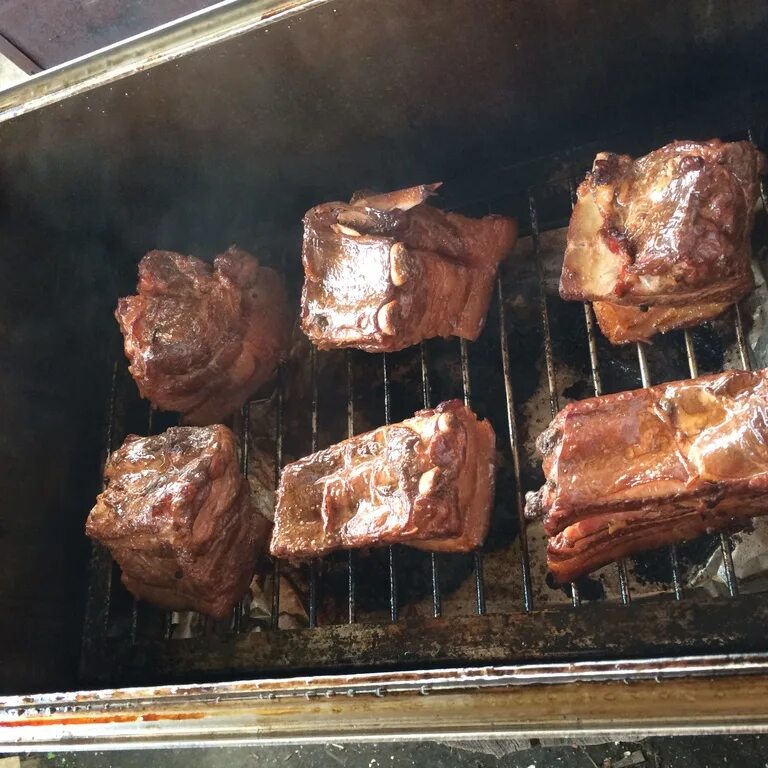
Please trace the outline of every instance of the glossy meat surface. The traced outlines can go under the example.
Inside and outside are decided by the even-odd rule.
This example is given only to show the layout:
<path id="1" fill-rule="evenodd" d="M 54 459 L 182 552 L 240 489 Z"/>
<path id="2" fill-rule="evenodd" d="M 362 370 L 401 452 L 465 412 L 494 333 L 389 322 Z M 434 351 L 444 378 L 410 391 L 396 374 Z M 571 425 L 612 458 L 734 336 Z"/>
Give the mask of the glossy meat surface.
<path id="1" fill-rule="evenodd" d="M 759 175 L 765 171 L 765 158 L 748 142 L 724 143 L 717 139 L 705 142 L 681 141 L 672 143 L 636 160 L 626 155 L 599 153 L 589 174 L 578 188 L 578 199 L 571 218 L 559 293 L 565 299 L 602 302 L 632 307 L 688 307 L 685 315 L 667 312 L 656 330 L 650 324 L 650 319 L 624 330 L 634 338 L 649 338 L 655 331 L 694 323 L 693 305 L 702 309 L 702 318 L 711 317 L 715 306 L 733 303 L 753 289 L 750 239 L 759 187 Z M 615 311 L 611 317 L 615 324 L 633 323 L 634 313 Z"/>
<path id="2" fill-rule="evenodd" d="M 602 302 L 594 302 L 593 307 L 596 318 L 601 330 L 612 344 L 622 344 L 648 340 L 657 333 L 664 333 L 670 330 L 693 327 L 705 321 L 716 318 L 732 305 L 728 302 L 693 302 L 685 306 L 651 306 L 642 308 Z"/>
<path id="3" fill-rule="evenodd" d="M 663 544 L 681 541 L 704 533 L 748 525 L 751 518 L 768 512 L 768 371 L 735 371 L 575 402 L 563 409 L 537 441 L 547 482 L 538 492 L 526 494 L 526 515 L 531 518 L 541 517 L 548 537 L 548 564 L 561 583 L 626 555 Z"/>
<path id="4" fill-rule="evenodd" d="M 328 203 L 313 208 L 304 216 L 303 262 L 306 277 L 302 294 L 301 323 L 305 333 L 319 349 L 355 347 L 372 352 L 399 350 L 435 336 L 459 336 L 474 341 L 483 327 L 499 263 L 509 255 L 518 236 L 515 221 L 497 215 L 474 219 L 432 208 L 426 201 L 439 185 L 432 184 L 379 195 L 356 194 L 350 204 Z"/>
<path id="5" fill-rule="evenodd" d="M 273 376 L 286 346 L 289 324 L 285 295 L 281 280 L 274 270 L 260 266 L 256 258 L 234 247 L 215 258 L 213 266 L 194 257 L 166 251 L 151 251 L 139 263 L 138 295 L 120 299 L 115 313 L 124 336 L 125 353 L 130 362 L 130 370 L 142 395 L 160 409 L 182 412 L 185 423 L 205 425 L 223 420 L 239 407 L 263 384 Z"/>
<path id="6" fill-rule="evenodd" d="M 432 551 L 469 551 L 480 545 L 487 535 L 494 489 L 495 460 L 495 435 L 488 421 L 480 421 L 462 402 L 455 400 L 440 404 L 437 408 L 419 411 L 414 417 L 349 439 L 284 467 L 278 494 L 271 548 L 272 555 L 287 558 L 308 558 L 335 550 L 401 543 Z"/>
<path id="7" fill-rule="evenodd" d="M 148 437 L 129 436 L 121 447 L 111 455 L 105 468 L 105 490 L 100 494 L 86 522 L 86 534 L 107 547 L 122 570 L 122 583 L 137 597 L 173 610 L 195 610 L 219 619 L 227 616 L 246 590 L 253 573 L 258 552 L 265 547 L 270 524 L 251 508 L 249 485 L 240 472 L 235 436 L 227 427 L 216 425 L 208 427 L 174 427 L 159 435 Z"/>

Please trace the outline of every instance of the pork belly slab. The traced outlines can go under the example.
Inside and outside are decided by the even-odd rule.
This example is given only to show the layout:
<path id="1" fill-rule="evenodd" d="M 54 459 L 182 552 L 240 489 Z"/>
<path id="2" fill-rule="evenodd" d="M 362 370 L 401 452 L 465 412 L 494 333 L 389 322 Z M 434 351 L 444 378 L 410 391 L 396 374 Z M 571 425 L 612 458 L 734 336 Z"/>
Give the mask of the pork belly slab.
<path id="1" fill-rule="evenodd" d="M 566 582 L 617 559 L 645 549 L 689 539 L 704 533 L 748 526 L 751 518 L 768 513 L 768 369 L 754 372 L 734 371 L 574 402 L 562 409 L 538 440 L 546 482 L 539 491 L 526 494 L 526 517 L 541 518 L 548 537 L 548 566 L 558 581 Z"/>
<path id="2" fill-rule="evenodd" d="M 495 459 L 495 436 L 489 421 L 481 421 L 461 401 L 453 400 L 416 413 L 413 418 L 353 437 L 284 467 L 278 492 L 271 552 L 274 556 L 301 559 L 325 554 L 335 550 L 400 543 L 431 551 L 464 552 L 480 546 L 487 535 L 494 489 Z"/>
<path id="3" fill-rule="evenodd" d="M 249 585 L 259 551 L 265 549 L 270 524 L 251 508 L 249 484 L 240 471 L 234 434 L 223 425 L 204 427 L 175 427 L 153 437 L 129 436 L 121 447 L 110 456 L 105 468 L 105 490 L 100 494 L 86 521 L 86 534 L 107 547 L 122 570 L 122 582 L 134 596 L 173 610 L 195 610 L 219 619 L 227 616 Z"/>
<path id="4" fill-rule="evenodd" d="M 358 193 L 349 204 L 334 202 L 313 207 L 304 217 L 303 260 L 305 279 L 302 295 L 301 326 L 308 337 L 320 349 L 354 347 L 373 352 L 398 350 L 435 336 L 458 336 L 474 341 L 483 327 L 499 263 L 509 255 L 517 239 L 516 222 L 498 215 L 475 219 L 438 210 L 425 202 L 440 184 L 430 184 L 381 195 Z"/>
<path id="5" fill-rule="evenodd" d="M 182 412 L 186 424 L 204 425 L 222 421 L 237 409 L 263 384 L 273 377 L 287 344 L 289 327 L 287 304 L 281 279 L 273 269 L 260 266 L 257 258 L 233 246 L 209 264 L 195 257 L 167 251 L 150 251 L 139 263 L 138 295 L 120 299 L 115 314 L 124 336 L 125 353 L 130 362 L 129 369 L 142 395 L 160 409 Z"/>
<path id="6" fill-rule="evenodd" d="M 613 344 L 649 339 L 654 333 L 693 325 L 715 316 L 753 289 L 750 239 L 761 174 L 765 172 L 765 157 L 748 142 L 725 143 L 716 139 L 704 142 L 676 141 L 636 160 L 627 155 L 599 153 L 590 172 L 580 186 L 570 223 L 559 292 L 564 299 L 600 302 L 596 309 L 601 329 Z M 643 317 L 641 313 L 650 306 L 652 312 Z"/>

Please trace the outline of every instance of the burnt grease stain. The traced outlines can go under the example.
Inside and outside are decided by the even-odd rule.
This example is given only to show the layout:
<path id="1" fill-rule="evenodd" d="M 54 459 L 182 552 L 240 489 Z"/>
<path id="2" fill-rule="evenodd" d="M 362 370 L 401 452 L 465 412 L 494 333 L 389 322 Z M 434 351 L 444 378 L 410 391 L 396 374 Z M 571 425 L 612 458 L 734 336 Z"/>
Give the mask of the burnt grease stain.
<path id="1" fill-rule="evenodd" d="M 57 717 L 24 718 L 17 720 L 10 720 L 0 721 L 0 728 L 5 727 L 59 726 L 83 726 L 99 724 L 115 724 L 135 722 L 148 722 L 198 720 L 203 719 L 206 714 L 199 712 L 170 712 L 168 713 L 149 713 L 134 715 L 121 714 L 103 715 L 76 715 Z"/>

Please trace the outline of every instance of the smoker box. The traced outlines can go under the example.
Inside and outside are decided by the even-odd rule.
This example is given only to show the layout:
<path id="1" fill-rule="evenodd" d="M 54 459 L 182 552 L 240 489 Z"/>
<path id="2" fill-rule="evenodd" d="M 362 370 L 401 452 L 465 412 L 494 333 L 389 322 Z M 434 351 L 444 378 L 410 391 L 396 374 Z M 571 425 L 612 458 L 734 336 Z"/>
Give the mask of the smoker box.
<path id="1" fill-rule="evenodd" d="M 534 4 L 489 0 L 310 0 L 295 3 L 229 2 L 36 77 L 0 95 L 0 219 L 3 235 L 1 298 L 0 645 L 0 746 L 31 749 L 442 736 L 761 730 L 768 728 L 768 602 L 756 583 L 739 577 L 731 551 L 755 534 L 707 538 L 611 566 L 563 590 L 547 583 L 540 531 L 521 526 L 521 497 L 542 481 L 531 443 L 558 408 L 574 399 L 736 366 L 765 366 L 763 260 L 768 223 L 763 205 L 754 226 L 758 291 L 720 321 L 640 347 L 611 348 L 600 335 L 588 306 L 560 301 L 555 285 L 575 187 L 599 149 L 641 154 L 675 138 L 749 138 L 765 148 L 768 6 L 755 2 L 616 3 L 551 0 Z M 502 213 L 518 218 L 522 240 L 501 272 L 484 333 L 473 345 L 440 339 L 388 356 L 312 351 L 299 335 L 276 383 L 236 415 L 244 473 L 266 496 L 283 461 L 450 397 L 464 397 L 496 429 L 499 472 L 491 535 L 480 553 L 434 556 L 402 547 L 339 555 L 294 570 L 279 562 L 265 578 L 261 606 L 242 605 L 229 621 L 216 623 L 171 615 L 130 599 L 105 551 L 89 546 L 82 525 L 99 489 L 102 460 L 130 432 L 149 433 L 174 422 L 140 401 L 125 366 L 112 313 L 117 297 L 133 290 L 137 260 L 151 248 L 165 248 L 210 257 L 234 242 L 282 270 L 294 300 L 300 288 L 300 217 L 310 206 L 366 188 L 385 190 L 442 179 L 440 205 L 469 214 Z M 721 557 L 719 586 L 700 587 L 707 565 Z"/>

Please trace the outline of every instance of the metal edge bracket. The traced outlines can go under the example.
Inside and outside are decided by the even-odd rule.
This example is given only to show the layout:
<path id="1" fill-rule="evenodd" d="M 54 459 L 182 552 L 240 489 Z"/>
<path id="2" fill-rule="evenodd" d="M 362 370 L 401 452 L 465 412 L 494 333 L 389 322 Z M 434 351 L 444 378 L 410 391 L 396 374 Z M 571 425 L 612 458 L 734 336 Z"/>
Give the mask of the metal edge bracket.
<path id="1" fill-rule="evenodd" d="M 172 686 L 13 697 L 0 700 L 0 749 L 9 750 L 140 748 L 226 744 L 311 743 L 405 739 L 498 737 L 513 735 L 567 737 L 586 732 L 595 735 L 768 732 L 768 654 L 540 665 L 279 679 L 193 686 Z M 647 706 L 649 696 L 659 697 L 660 707 Z"/>
<path id="2" fill-rule="evenodd" d="M 0 92 L 0 123 L 7 120 L 134 74 L 284 19 L 325 3 L 329 0 L 225 0 L 208 8 L 186 16 L 42 72 Z"/>

